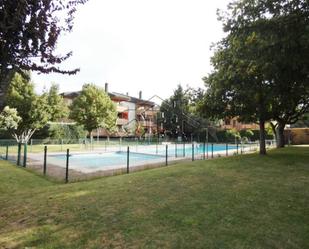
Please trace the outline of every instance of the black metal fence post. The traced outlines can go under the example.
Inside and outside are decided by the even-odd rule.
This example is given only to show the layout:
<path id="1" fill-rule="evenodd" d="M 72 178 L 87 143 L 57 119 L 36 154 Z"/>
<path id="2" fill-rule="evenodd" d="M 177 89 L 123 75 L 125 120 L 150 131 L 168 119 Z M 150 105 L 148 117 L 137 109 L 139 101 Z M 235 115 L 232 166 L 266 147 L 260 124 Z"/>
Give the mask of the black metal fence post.
<path id="1" fill-rule="evenodd" d="M 237 156 L 239 153 L 239 146 L 238 141 L 236 147 L 237 145 Z"/>
<path id="2" fill-rule="evenodd" d="M 226 156 L 228 156 L 228 144 L 226 144 Z"/>
<path id="3" fill-rule="evenodd" d="M 211 147 L 211 158 L 213 158 L 213 146 L 214 146 L 212 142 Z"/>
<path id="4" fill-rule="evenodd" d="M 18 150 L 17 161 L 17 165 L 20 166 L 21 154 L 21 144 L 19 141 L 18 146 Z"/>
<path id="5" fill-rule="evenodd" d="M 183 157 L 185 157 L 185 143 L 183 143 Z"/>
<path id="6" fill-rule="evenodd" d="M 175 143 L 175 157 L 177 158 L 178 157 L 177 150 L 177 140 Z"/>
<path id="7" fill-rule="evenodd" d="M 165 161 L 166 167 L 168 164 L 168 145 L 166 145 L 166 161 L 165 159 L 166 163 Z"/>
<path id="8" fill-rule="evenodd" d="M 6 153 L 5 160 L 8 160 L 9 146 L 7 143 L 6 148 Z"/>
<path id="9" fill-rule="evenodd" d="M 46 175 L 46 171 L 47 157 L 47 147 L 45 144 L 44 149 L 44 157 L 43 170 L 43 174 Z"/>
<path id="10" fill-rule="evenodd" d="M 27 143 L 24 143 L 24 148 L 23 163 L 23 167 L 26 167 L 27 165 Z"/>
<path id="11" fill-rule="evenodd" d="M 66 166 L 65 179 L 65 183 L 68 183 L 69 179 L 69 158 L 70 154 L 69 153 L 69 149 L 67 149 L 66 160 Z"/>
<path id="12" fill-rule="evenodd" d="M 192 161 L 194 161 L 194 144 L 192 144 Z"/>
<path id="13" fill-rule="evenodd" d="M 203 160 L 207 159 L 204 157 L 206 157 L 205 152 L 206 154 L 206 144 L 204 141 L 203 146 Z"/>
<path id="14" fill-rule="evenodd" d="M 128 145 L 127 150 L 127 174 L 129 174 L 129 159 L 130 149 Z"/>

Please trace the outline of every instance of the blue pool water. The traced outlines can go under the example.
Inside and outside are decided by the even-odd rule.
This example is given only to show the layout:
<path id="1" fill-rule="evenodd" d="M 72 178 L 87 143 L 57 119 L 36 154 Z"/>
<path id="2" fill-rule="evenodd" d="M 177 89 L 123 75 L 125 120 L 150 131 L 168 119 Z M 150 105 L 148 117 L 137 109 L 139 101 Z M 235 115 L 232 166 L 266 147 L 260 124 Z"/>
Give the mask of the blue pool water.
<path id="1" fill-rule="evenodd" d="M 69 164 L 79 168 L 96 169 L 106 166 L 120 165 L 125 166 L 127 163 L 127 152 L 108 152 L 106 153 L 102 153 L 80 154 L 74 154 L 70 155 L 69 160 Z M 161 155 L 151 155 L 131 152 L 129 157 L 130 161 L 130 165 L 147 163 L 148 162 L 159 162 L 165 160 Z M 64 165 L 66 161 L 66 155 L 50 155 L 49 158 L 51 163 L 62 164 Z"/>
<path id="2" fill-rule="evenodd" d="M 90 153 L 83 153 L 71 154 L 69 158 L 69 164 L 71 168 L 80 169 L 85 169 L 90 171 L 103 169 L 110 168 L 113 166 L 121 167 L 125 167 L 127 163 L 127 151 L 118 151 L 116 152 Z M 140 147 L 134 151 L 134 146 L 130 147 L 129 161 L 131 166 L 138 165 L 165 162 L 166 152 L 166 145 L 159 145 L 161 146 Z M 180 158 L 184 156 L 191 157 L 193 152 L 196 159 L 203 154 L 204 150 L 203 145 L 197 144 L 193 146 L 189 145 L 184 146 L 181 144 L 176 145 L 172 144 L 168 146 L 168 157 L 176 157 Z M 55 155 L 49 155 L 47 160 L 51 163 L 61 166 L 65 166 L 66 160 L 66 154 L 57 154 Z M 226 151 L 226 145 L 213 145 L 213 152 L 222 151 L 224 154 Z M 208 147 L 208 153 L 210 156 L 212 149 L 211 144 Z M 236 146 L 229 145 L 228 148 L 229 150 L 236 149 Z M 207 146 L 205 149 L 205 153 L 207 153 Z"/>
<path id="3" fill-rule="evenodd" d="M 191 156 L 193 151 L 194 155 L 203 154 L 204 150 L 205 150 L 205 153 L 209 153 L 210 154 L 212 150 L 215 152 L 221 151 L 224 152 L 226 151 L 226 145 L 221 145 L 219 144 L 213 145 L 213 149 L 211 145 L 212 144 L 205 145 L 205 149 L 204 148 L 203 144 L 197 144 L 192 147 L 192 145 L 187 145 L 183 146 L 183 144 L 172 144 L 168 145 L 168 155 L 171 156 Z M 145 153 L 154 154 L 165 155 L 166 153 L 166 149 L 165 145 L 161 145 L 156 148 L 155 147 L 140 149 L 139 148 L 138 152 Z M 237 148 L 236 146 L 232 145 L 228 145 L 228 150 L 232 150 Z"/>

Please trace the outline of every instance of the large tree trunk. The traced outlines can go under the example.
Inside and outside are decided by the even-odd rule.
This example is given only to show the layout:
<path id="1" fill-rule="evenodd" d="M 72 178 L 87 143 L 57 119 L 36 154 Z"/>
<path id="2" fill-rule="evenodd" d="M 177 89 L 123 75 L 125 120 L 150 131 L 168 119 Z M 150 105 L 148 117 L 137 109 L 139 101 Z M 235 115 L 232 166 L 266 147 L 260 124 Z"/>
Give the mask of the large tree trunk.
<path id="1" fill-rule="evenodd" d="M 278 122 L 278 126 L 276 130 L 277 146 L 277 148 L 283 148 L 285 145 L 285 138 L 284 133 L 285 123 L 281 122 Z"/>
<path id="2" fill-rule="evenodd" d="M 260 119 L 259 123 L 260 131 L 260 155 L 266 155 L 266 150 L 265 135 L 265 121 L 261 119 Z"/>

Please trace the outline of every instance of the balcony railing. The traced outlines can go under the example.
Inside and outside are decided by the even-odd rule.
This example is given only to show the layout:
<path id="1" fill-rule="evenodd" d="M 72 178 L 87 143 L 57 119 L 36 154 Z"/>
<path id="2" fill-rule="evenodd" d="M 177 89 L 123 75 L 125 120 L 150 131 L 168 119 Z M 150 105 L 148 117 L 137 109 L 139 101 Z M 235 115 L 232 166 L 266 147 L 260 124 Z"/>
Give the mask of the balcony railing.
<path id="1" fill-rule="evenodd" d="M 119 118 L 117 120 L 117 125 L 125 125 L 129 122 L 128 121 L 127 119 Z"/>
<path id="2" fill-rule="evenodd" d="M 154 122 L 150 121 L 139 121 L 140 124 L 145 127 L 155 127 L 158 125 Z"/>
<path id="3" fill-rule="evenodd" d="M 120 113 L 128 111 L 128 107 L 127 106 L 123 106 L 117 105 L 116 108 L 117 112 Z"/>
<path id="4" fill-rule="evenodd" d="M 151 110 L 137 109 L 136 113 L 139 115 L 142 115 L 140 114 L 147 116 L 154 116 L 158 113 L 157 112 L 156 110 Z"/>

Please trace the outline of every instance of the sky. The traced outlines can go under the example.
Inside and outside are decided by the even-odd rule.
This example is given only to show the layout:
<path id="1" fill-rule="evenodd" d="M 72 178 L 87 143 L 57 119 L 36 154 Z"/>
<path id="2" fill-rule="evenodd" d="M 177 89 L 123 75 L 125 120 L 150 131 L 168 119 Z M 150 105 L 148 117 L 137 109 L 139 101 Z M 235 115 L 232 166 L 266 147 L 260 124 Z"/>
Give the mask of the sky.
<path id="1" fill-rule="evenodd" d="M 61 53 L 72 51 L 74 56 L 61 64 L 61 68 L 66 69 L 80 68 L 80 72 L 76 75 L 72 76 L 57 74 L 50 74 L 46 75 L 33 73 L 33 80 L 38 92 L 50 87 L 51 83 L 59 84 L 61 92 L 80 90 L 85 83 L 93 83 L 102 87 L 108 82 L 110 91 L 122 93 L 137 97 L 139 91 L 143 91 L 143 99 L 150 99 L 154 94 L 167 99 L 179 83 L 184 87 L 188 85 L 195 88 L 204 86 L 202 78 L 211 72 L 210 59 L 213 53 L 209 47 L 223 37 L 222 24 L 217 20 L 216 9 L 225 9 L 229 1 L 225 0 L 208 1 L 204 0 L 101 0 L 90 0 L 84 5 L 79 7 L 75 16 L 73 32 L 60 37 L 58 44 L 57 51 Z"/>

